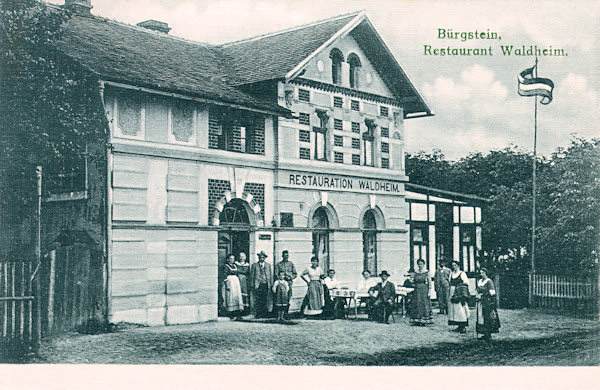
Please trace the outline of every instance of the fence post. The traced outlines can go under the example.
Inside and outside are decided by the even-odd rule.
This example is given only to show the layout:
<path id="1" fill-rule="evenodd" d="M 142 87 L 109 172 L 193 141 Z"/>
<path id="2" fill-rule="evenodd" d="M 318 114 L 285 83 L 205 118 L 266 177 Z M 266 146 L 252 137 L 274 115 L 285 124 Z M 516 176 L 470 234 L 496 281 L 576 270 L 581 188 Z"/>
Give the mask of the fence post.
<path id="1" fill-rule="evenodd" d="M 48 293 L 47 330 L 48 333 L 52 333 L 54 322 L 54 293 L 55 275 L 56 253 L 56 249 L 53 249 L 49 254 L 50 265 L 49 270 Z"/>
<path id="2" fill-rule="evenodd" d="M 41 261 L 41 209 L 42 187 L 42 166 L 36 166 L 37 192 L 37 204 L 35 217 L 36 221 L 35 251 L 37 264 L 34 272 L 38 271 Z M 37 303 L 36 308 L 35 320 L 36 324 L 35 328 L 36 330 L 36 349 L 39 345 L 41 340 L 41 289 L 39 276 L 34 275 L 35 279 L 35 298 Z"/>
<path id="3" fill-rule="evenodd" d="M 528 301 L 529 308 L 532 308 L 533 306 L 533 288 L 534 276 L 533 272 L 530 272 L 528 273 L 529 277 L 529 283 L 528 290 L 529 294 Z"/>
<path id="4" fill-rule="evenodd" d="M 596 316 L 600 321 L 600 263 L 596 262 L 595 264 L 596 272 L 595 289 L 593 296 L 596 300 Z"/>
<path id="5" fill-rule="evenodd" d="M 496 294 L 496 301 L 497 307 L 500 307 L 500 289 L 499 276 L 497 273 L 494 277 L 494 283 Z"/>

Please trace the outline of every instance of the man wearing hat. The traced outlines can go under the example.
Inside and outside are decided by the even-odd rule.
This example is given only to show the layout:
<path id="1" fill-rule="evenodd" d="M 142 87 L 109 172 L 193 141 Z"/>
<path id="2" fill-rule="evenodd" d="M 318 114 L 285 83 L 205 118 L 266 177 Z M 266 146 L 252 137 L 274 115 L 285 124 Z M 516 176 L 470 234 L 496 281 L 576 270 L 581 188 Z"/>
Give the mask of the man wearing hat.
<path id="1" fill-rule="evenodd" d="M 394 284 L 388 281 L 390 275 L 387 271 L 383 270 L 379 275 L 382 281 L 370 289 L 370 292 L 372 289 L 376 297 L 373 305 L 373 309 L 377 318 L 381 321 L 389 324 L 389 317 L 392 311 L 396 296 L 395 288 Z"/>
<path id="2" fill-rule="evenodd" d="M 258 258 L 258 262 L 252 264 L 251 268 L 250 279 L 251 287 L 253 291 L 256 314 L 256 318 L 267 317 L 268 311 L 270 294 L 269 294 L 272 284 L 272 272 L 270 264 L 264 261 L 267 257 L 266 252 L 262 251 L 257 254 Z"/>
<path id="3" fill-rule="evenodd" d="M 284 280 L 286 280 L 289 286 L 288 293 L 290 300 L 292 296 L 292 288 L 293 280 L 297 277 L 297 273 L 294 265 L 289 259 L 289 254 L 288 250 L 282 250 L 282 261 L 275 264 L 274 269 L 274 275 L 277 276 L 280 272 L 284 272 Z M 288 319 L 288 315 L 289 305 L 287 305 L 285 313 L 285 319 Z"/>

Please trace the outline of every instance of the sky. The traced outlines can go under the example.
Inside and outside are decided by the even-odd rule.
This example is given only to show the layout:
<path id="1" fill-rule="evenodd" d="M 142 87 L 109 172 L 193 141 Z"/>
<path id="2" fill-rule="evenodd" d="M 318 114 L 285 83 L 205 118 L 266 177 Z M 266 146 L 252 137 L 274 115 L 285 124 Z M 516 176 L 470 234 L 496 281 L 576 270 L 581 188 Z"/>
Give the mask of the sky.
<path id="1" fill-rule="evenodd" d="M 533 151 L 535 97 L 520 97 L 517 93 L 517 76 L 519 72 L 535 64 L 535 56 L 502 55 L 501 45 L 528 48 L 536 45 L 541 49 L 562 49 L 566 56 L 539 56 L 538 76 L 551 79 L 555 85 L 553 102 L 537 106 L 538 154 L 549 155 L 559 147 L 567 147 L 575 136 L 590 139 L 600 135 L 600 0 L 524 2 L 498 1 L 350 0 L 127 0 L 92 0 L 92 13 L 130 24 L 150 19 L 167 22 L 172 29 L 170 34 L 192 40 L 210 43 L 220 43 L 272 32 L 362 9 L 436 116 L 405 121 L 406 150 L 411 153 L 439 149 L 448 159 L 455 160 L 474 152 L 487 152 L 514 145 L 525 151 Z M 492 56 L 449 56 L 433 55 L 435 49 L 449 48 L 491 48 Z M 496 32 L 499 39 L 452 39 L 440 37 L 440 29 L 456 32 Z M 65 0 L 52 0 L 53 4 L 63 4 Z M 425 45 L 431 45 L 428 53 Z"/>

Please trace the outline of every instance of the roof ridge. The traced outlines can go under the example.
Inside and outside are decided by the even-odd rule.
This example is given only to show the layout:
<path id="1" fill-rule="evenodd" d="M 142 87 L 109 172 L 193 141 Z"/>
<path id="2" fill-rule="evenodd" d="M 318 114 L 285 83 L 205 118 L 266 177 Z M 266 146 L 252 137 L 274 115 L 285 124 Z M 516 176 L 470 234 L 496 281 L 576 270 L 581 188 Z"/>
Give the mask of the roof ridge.
<path id="1" fill-rule="evenodd" d="M 169 39 L 176 40 L 200 46 L 209 48 L 218 49 L 219 45 L 211 44 L 211 43 L 188 39 L 175 35 L 168 34 L 157 31 L 143 27 L 131 24 L 114 19 L 103 16 L 97 15 L 78 15 L 76 14 L 71 17 L 72 20 L 75 17 L 81 18 L 92 19 L 96 21 L 100 21 L 107 22 L 142 32 L 165 38 Z"/>
<path id="2" fill-rule="evenodd" d="M 366 12 L 364 9 L 363 10 L 355 11 L 346 14 L 338 15 L 325 19 L 301 25 L 295 26 L 285 29 L 259 35 L 255 36 L 234 41 L 228 42 L 218 45 L 218 46 L 222 47 L 226 47 L 261 39 L 278 35 L 285 33 L 310 27 L 330 22 L 349 17 L 349 16 L 353 15 L 356 17 Z"/>

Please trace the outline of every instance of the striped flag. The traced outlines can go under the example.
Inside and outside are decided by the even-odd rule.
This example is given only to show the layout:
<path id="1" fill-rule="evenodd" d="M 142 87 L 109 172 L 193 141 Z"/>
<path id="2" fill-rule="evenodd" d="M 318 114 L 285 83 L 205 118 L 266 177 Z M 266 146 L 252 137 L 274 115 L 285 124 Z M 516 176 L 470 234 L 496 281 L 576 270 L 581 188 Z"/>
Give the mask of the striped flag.
<path id="1" fill-rule="evenodd" d="M 522 96 L 542 96 L 540 103 L 546 105 L 552 101 L 552 95 L 554 84 L 550 79 L 544 78 L 534 77 L 534 71 L 537 65 L 537 62 L 536 65 L 521 72 L 518 77 L 518 93 Z"/>

